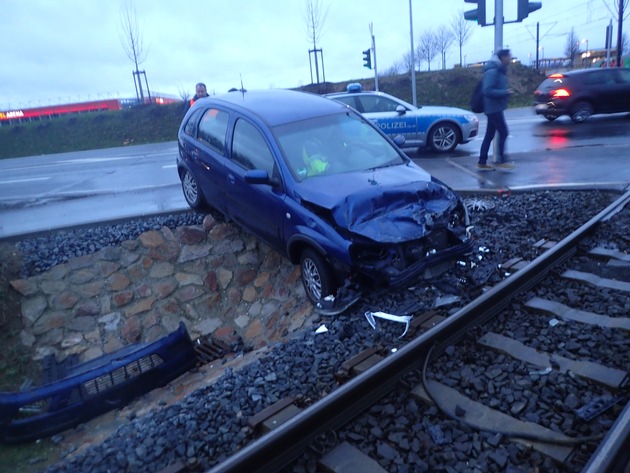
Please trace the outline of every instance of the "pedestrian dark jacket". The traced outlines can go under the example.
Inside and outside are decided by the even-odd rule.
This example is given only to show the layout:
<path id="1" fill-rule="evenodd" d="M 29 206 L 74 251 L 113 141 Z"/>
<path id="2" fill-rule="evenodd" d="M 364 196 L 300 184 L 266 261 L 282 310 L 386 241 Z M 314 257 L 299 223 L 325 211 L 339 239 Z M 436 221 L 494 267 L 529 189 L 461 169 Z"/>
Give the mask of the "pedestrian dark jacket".
<path id="1" fill-rule="evenodd" d="M 510 94 L 508 88 L 507 67 L 503 65 L 501 61 L 496 54 L 484 65 L 483 85 L 482 86 L 484 98 L 484 113 L 487 114 L 503 111 L 508 108 L 508 102 Z"/>

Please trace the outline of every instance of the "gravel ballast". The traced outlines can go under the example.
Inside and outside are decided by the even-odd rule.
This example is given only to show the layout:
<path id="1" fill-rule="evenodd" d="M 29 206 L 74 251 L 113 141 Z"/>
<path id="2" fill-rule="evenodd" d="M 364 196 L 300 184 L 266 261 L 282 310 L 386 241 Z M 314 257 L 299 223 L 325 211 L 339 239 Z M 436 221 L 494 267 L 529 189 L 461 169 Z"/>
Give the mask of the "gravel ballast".
<path id="1" fill-rule="evenodd" d="M 252 437 L 247 424 L 248 418 L 282 398 L 292 396 L 305 407 L 338 386 L 334 374 L 345 360 L 365 349 L 374 346 L 394 348 L 401 346 L 401 327 L 397 324 L 378 323 L 377 331 L 371 328 L 363 315 L 368 310 L 397 313 L 412 304 L 419 306 L 418 313 L 440 306 L 448 314 L 478 295 L 484 282 L 491 284 L 502 279 L 497 266 L 514 256 L 532 260 L 539 254 L 532 244 L 542 239 L 558 241 L 608 205 L 617 195 L 599 191 L 585 192 L 544 191 L 509 195 L 478 195 L 464 197 L 470 210 L 476 246 L 470 261 L 456 265 L 455 270 L 434 281 L 419 281 L 414 286 L 368 296 L 344 314 L 334 317 L 319 317 L 311 330 L 293 334 L 289 340 L 273 346 L 270 352 L 238 371 L 227 370 L 215 383 L 190 394 L 181 402 L 145 416 L 134 418 L 103 442 L 76 456 L 66 450 L 58 463 L 48 468 L 46 472 L 158 472 L 177 461 L 184 463 L 198 463 L 203 471 L 224 460 Z M 135 238 L 145 230 L 201 224 L 204 216 L 195 212 L 129 221 L 124 223 L 71 230 L 16 242 L 23 258 L 23 278 L 45 271 L 73 256 L 80 256 Z M 385 412 L 392 420 L 395 430 L 386 433 L 376 420 L 369 421 L 365 428 L 395 443 L 397 432 L 430 425 L 428 418 L 412 421 L 406 418 L 417 414 L 417 408 L 409 405 L 404 417 L 392 415 L 385 404 Z M 388 471 L 433 471 L 437 464 L 425 457 L 414 466 L 398 465 L 393 458 Z M 480 465 L 501 463 L 506 467 L 521 453 L 499 452 L 496 458 L 484 458 Z M 629 240 L 617 233 L 607 243 L 622 251 L 627 250 Z M 384 439 L 375 446 L 381 456 L 390 455 Z M 449 435 L 468 436 L 468 430 L 455 427 Z M 542 459 L 540 465 L 547 471 L 561 471 Z M 327 332 L 316 334 L 315 328 L 326 324 Z M 460 442 L 480 441 L 473 434 Z M 309 465 L 302 464 L 297 471 L 309 471 Z M 443 453 L 447 461 L 458 460 Z M 430 438 L 418 436 L 416 442 Z"/>

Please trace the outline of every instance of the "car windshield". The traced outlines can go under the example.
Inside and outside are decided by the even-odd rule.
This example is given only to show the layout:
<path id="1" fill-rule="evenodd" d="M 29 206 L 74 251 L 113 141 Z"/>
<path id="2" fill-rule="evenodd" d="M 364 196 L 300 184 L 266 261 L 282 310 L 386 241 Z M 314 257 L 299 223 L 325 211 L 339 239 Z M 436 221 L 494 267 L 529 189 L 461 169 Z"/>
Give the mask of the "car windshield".
<path id="1" fill-rule="evenodd" d="M 275 127 L 273 131 L 282 150 L 287 164 L 295 178 L 299 181 L 321 175 L 332 175 L 367 170 L 387 166 L 403 164 L 405 160 L 394 146 L 369 124 L 356 115 L 347 112 L 290 123 Z"/>

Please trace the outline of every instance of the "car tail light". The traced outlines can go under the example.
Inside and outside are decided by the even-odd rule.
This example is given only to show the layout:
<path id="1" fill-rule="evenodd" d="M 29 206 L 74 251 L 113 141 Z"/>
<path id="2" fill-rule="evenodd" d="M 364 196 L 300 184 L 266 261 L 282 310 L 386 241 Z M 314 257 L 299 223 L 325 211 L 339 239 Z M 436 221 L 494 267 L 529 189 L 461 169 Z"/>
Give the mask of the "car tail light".
<path id="1" fill-rule="evenodd" d="M 551 79 L 564 78 L 564 75 L 560 73 L 551 74 L 551 75 L 547 77 Z"/>
<path id="2" fill-rule="evenodd" d="M 565 98 L 570 96 L 571 95 L 569 91 L 566 89 L 562 88 L 560 89 L 556 89 L 552 91 L 550 95 L 554 98 Z"/>

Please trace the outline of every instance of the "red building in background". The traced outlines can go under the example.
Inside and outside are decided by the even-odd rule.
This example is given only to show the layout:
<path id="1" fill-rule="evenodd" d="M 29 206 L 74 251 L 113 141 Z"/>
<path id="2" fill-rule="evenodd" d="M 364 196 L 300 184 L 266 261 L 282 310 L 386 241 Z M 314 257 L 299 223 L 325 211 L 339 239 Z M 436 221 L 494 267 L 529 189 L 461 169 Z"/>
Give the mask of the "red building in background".
<path id="1" fill-rule="evenodd" d="M 100 100 L 67 104 L 52 105 L 48 106 L 29 108 L 16 109 L 4 111 L 0 110 L 0 126 L 40 120 L 46 118 L 54 118 L 70 114 L 97 112 L 108 110 L 120 110 L 138 105 L 137 99 L 107 99 Z M 173 98 L 157 96 L 152 96 L 149 102 L 157 104 L 165 104 L 178 102 L 182 100 Z"/>

